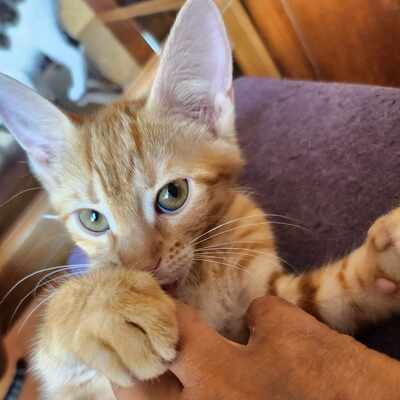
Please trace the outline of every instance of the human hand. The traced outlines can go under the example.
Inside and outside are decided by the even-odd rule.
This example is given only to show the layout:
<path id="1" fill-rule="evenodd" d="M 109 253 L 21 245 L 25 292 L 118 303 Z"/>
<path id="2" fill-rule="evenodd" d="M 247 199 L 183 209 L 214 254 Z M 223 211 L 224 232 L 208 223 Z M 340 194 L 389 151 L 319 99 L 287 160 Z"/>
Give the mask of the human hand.
<path id="1" fill-rule="evenodd" d="M 0 378 L 2 377 L 6 369 L 7 364 L 6 355 L 6 354 L 3 342 L 3 339 L 0 335 Z"/>
<path id="2" fill-rule="evenodd" d="M 350 398 L 355 400 L 367 398 L 382 399 L 393 399 L 399 392 L 400 367 L 396 362 L 384 356 L 369 350 L 351 338 L 331 330 L 303 311 L 277 298 L 266 297 L 253 302 L 249 310 L 248 318 L 251 335 L 248 345 L 242 346 L 231 342 L 217 334 L 202 321 L 189 307 L 182 305 L 178 306 L 178 318 L 180 323 L 181 349 L 179 357 L 170 369 L 171 373 L 165 375 L 155 382 L 141 383 L 129 390 L 115 389 L 118 400 L 213 400 L 217 399 L 242 400 L 298 400 Z"/>

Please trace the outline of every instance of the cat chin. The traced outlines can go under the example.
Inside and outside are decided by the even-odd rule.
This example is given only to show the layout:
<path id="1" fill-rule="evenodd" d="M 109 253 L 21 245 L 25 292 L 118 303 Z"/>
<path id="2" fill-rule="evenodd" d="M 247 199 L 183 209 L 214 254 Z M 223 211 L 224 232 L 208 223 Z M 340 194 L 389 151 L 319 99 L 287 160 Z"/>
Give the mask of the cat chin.
<path id="1" fill-rule="evenodd" d="M 183 271 L 175 271 L 175 273 L 171 274 L 170 273 L 168 277 L 165 277 L 157 276 L 157 273 L 154 274 L 154 276 L 159 283 L 163 288 L 166 287 L 175 285 L 178 286 L 185 280 L 187 274 Z"/>
<path id="2" fill-rule="evenodd" d="M 176 281 L 168 284 L 161 284 L 161 287 L 166 293 L 175 298 L 177 298 L 177 294 L 178 288 L 180 284 L 180 281 Z"/>

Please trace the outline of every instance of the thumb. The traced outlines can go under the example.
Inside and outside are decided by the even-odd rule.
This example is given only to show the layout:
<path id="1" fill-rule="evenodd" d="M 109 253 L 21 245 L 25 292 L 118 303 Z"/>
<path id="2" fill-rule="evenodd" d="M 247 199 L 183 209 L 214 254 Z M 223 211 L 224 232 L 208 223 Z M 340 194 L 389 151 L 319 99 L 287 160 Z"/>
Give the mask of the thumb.
<path id="1" fill-rule="evenodd" d="M 180 339 L 180 350 L 177 359 L 172 365 L 170 369 L 180 381 L 185 388 L 195 386 L 202 381 L 213 367 L 217 358 L 219 363 L 223 359 L 225 354 L 231 356 L 233 351 L 237 351 L 241 346 L 226 339 L 221 336 L 204 322 L 189 306 L 182 304 L 178 304 L 178 315 Z"/>
<path id="2" fill-rule="evenodd" d="M 285 316 L 292 313 L 290 311 L 297 308 L 295 306 L 280 298 L 273 296 L 266 296 L 254 300 L 251 304 L 247 312 L 247 321 L 251 336 L 250 335 L 249 345 L 262 343 L 268 340 L 268 336 L 271 336 L 277 329 L 282 330 L 285 323 Z"/>
<path id="3" fill-rule="evenodd" d="M 5 349 L 3 343 L 3 339 L 0 335 L 0 379 L 4 373 L 5 373 L 7 364 L 7 361 Z"/>

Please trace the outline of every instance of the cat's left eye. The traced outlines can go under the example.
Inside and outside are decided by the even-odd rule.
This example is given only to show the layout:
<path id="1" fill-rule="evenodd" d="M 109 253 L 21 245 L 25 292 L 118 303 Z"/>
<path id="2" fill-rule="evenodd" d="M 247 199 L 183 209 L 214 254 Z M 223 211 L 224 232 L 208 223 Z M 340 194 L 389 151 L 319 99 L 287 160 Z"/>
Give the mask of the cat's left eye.
<path id="1" fill-rule="evenodd" d="M 180 209 L 185 203 L 188 197 L 189 193 L 189 187 L 187 179 L 178 179 L 168 183 L 168 184 L 161 188 L 157 196 L 157 203 L 156 205 L 159 212 L 166 213 L 173 213 Z"/>
<path id="2" fill-rule="evenodd" d="M 96 234 L 100 234 L 105 232 L 110 229 L 108 222 L 105 216 L 99 212 L 95 210 L 91 209 L 83 209 L 78 212 L 79 220 L 83 227 L 92 232 Z"/>

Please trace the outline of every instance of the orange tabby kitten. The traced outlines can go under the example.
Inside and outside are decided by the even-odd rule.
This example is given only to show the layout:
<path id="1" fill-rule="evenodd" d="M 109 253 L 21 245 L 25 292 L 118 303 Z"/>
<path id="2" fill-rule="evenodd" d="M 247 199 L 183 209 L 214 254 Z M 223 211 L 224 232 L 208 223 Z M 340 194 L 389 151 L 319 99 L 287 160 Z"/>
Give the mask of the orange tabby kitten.
<path id="1" fill-rule="evenodd" d="M 72 279 L 53 292 L 47 306 L 35 347 L 34 367 L 42 382 L 44 397 L 48 399 L 114 399 L 109 381 L 123 386 L 159 376 L 175 358 L 178 333 L 174 301 L 166 292 L 195 307 L 214 328 L 231 339 L 242 341 L 247 337 L 243 316 L 253 298 L 269 293 L 276 294 L 302 307 L 338 330 L 352 332 L 364 323 L 384 318 L 400 309 L 400 301 L 393 294 L 400 279 L 400 210 L 396 210 L 378 220 L 372 227 L 364 244 L 344 259 L 314 271 L 298 276 L 284 272 L 276 252 L 271 226 L 253 200 L 236 190 L 235 181 L 243 164 L 235 136 L 232 91 L 232 65 L 231 52 L 221 16 L 212 0 L 189 0 L 180 12 L 165 48 L 157 76 L 148 99 L 142 104 L 126 101 L 112 105 L 79 124 L 74 123 L 52 105 L 31 91 L 5 76 L 0 77 L 0 115 L 29 156 L 32 169 L 47 190 L 53 205 L 75 240 L 90 256 L 92 271 L 79 279 Z"/>

